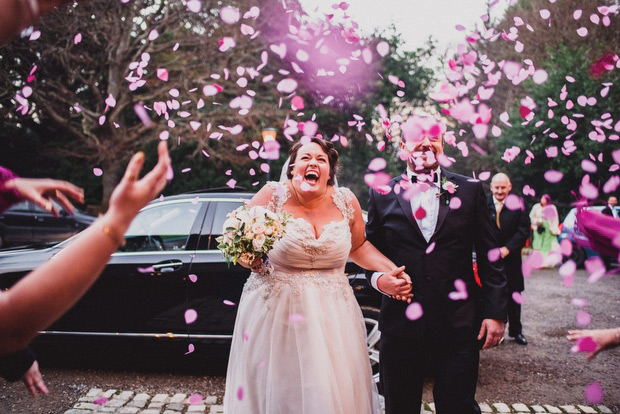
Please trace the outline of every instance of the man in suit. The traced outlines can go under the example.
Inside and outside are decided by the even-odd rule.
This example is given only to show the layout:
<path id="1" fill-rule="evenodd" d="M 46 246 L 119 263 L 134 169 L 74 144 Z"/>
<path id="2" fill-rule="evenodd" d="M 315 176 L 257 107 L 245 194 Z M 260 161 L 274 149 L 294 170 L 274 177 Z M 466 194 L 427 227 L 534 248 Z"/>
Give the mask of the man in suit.
<path id="1" fill-rule="evenodd" d="M 521 307 L 518 295 L 514 295 L 515 291 L 521 293 L 524 289 L 524 281 L 522 269 L 521 251 L 529 237 L 530 225 L 530 219 L 521 199 L 517 209 L 513 203 L 505 204 L 506 198 L 512 189 L 512 185 L 508 176 L 502 172 L 493 176 L 490 186 L 492 195 L 488 197 L 487 203 L 491 218 L 496 224 L 500 246 L 500 253 L 503 260 L 504 268 L 507 279 L 507 285 L 509 293 L 514 296 L 508 300 L 508 333 L 519 345 L 527 345 L 527 341 L 522 332 L 521 315 Z"/>
<path id="2" fill-rule="evenodd" d="M 617 219 L 618 217 L 618 213 L 615 207 L 617 204 L 617 197 L 615 196 L 610 196 L 608 199 L 606 207 L 601 211 L 601 213 L 609 216 L 612 216 Z"/>
<path id="3" fill-rule="evenodd" d="M 431 117 L 412 116 L 402 126 L 401 152 L 407 163 L 406 173 L 391 180 L 388 186 L 370 190 L 368 208 L 367 239 L 396 264 L 404 265 L 411 278 L 413 295 L 411 304 L 392 296 L 391 278 L 376 273 L 367 275 L 372 285 L 384 294 L 379 321 L 381 333 L 381 381 L 384 392 L 387 414 L 409 414 L 420 411 L 423 384 L 426 374 L 434 375 L 433 395 L 437 414 L 466 414 L 481 413 L 475 400 L 480 348 L 487 349 L 499 344 L 503 337 L 507 300 L 506 280 L 500 257 L 488 260 L 488 252 L 499 247 L 486 205 L 486 199 L 480 182 L 439 168 L 438 160 L 443 156 L 445 126 Z M 472 264 L 472 248 L 476 248 L 481 287 L 476 284 Z"/>

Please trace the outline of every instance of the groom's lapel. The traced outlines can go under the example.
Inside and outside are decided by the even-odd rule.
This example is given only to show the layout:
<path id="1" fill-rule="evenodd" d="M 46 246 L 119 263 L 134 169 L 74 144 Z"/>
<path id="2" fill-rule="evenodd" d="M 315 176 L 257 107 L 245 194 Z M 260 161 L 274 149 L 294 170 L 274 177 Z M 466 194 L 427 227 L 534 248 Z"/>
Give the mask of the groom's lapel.
<path id="1" fill-rule="evenodd" d="M 424 238 L 422 233 L 413 215 L 410 201 L 404 198 L 405 189 L 401 188 L 397 195 L 393 188 L 398 184 L 400 187 L 400 183 L 406 179 L 402 178 L 400 180 L 396 180 L 392 189 L 394 192 L 397 200 L 405 215 L 418 235 L 423 238 Z"/>
<path id="2" fill-rule="evenodd" d="M 447 195 L 440 197 L 439 203 L 438 216 L 436 226 L 433 235 L 437 234 L 443 224 L 450 209 L 449 204 L 445 200 L 447 199 Z M 452 174 L 448 171 L 447 171 L 442 168 L 441 171 L 441 175 L 447 179 L 445 180 L 453 180 Z M 440 189 L 440 193 L 446 190 Z"/>

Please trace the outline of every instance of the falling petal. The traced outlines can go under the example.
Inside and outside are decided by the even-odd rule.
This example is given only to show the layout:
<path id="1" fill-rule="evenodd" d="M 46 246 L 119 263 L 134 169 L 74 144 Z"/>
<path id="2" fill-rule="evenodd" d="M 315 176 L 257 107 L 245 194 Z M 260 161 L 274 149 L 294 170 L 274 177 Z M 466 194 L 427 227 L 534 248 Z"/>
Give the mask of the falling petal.
<path id="1" fill-rule="evenodd" d="M 579 310 L 577 313 L 576 317 L 577 323 L 578 325 L 583 327 L 589 325 L 591 321 L 591 315 L 585 311 Z"/>
<path id="2" fill-rule="evenodd" d="M 188 0 L 186 4 L 187 4 L 187 7 L 191 12 L 196 13 L 200 12 L 201 8 L 202 8 L 202 4 L 200 0 Z"/>
<path id="3" fill-rule="evenodd" d="M 240 15 L 240 11 L 235 8 L 230 6 L 226 6 L 221 8 L 220 13 L 221 20 L 225 22 L 223 23 L 230 24 L 234 24 L 238 22 L 241 16 Z"/>
<path id="4" fill-rule="evenodd" d="M 545 9 L 541 9 L 539 13 L 540 13 L 541 18 L 545 19 L 545 20 L 549 19 L 550 15 L 550 14 L 549 10 Z"/>
<path id="5" fill-rule="evenodd" d="M 421 304 L 417 302 L 412 302 L 414 303 L 409 304 L 406 309 L 405 314 L 408 319 L 413 321 L 419 319 L 423 314 L 423 310 Z"/>
<path id="6" fill-rule="evenodd" d="M 383 169 L 387 166 L 387 163 L 385 159 L 380 157 L 376 157 L 378 158 L 375 158 L 369 163 L 368 168 L 372 171 L 379 171 Z"/>
<path id="7" fill-rule="evenodd" d="M 98 177 L 102 175 L 103 174 L 103 170 L 100 168 L 96 168 L 98 167 L 94 168 L 93 169 L 93 174 Z"/>
<path id="8" fill-rule="evenodd" d="M 553 170 L 549 170 L 544 173 L 544 179 L 551 183 L 556 183 L 562 180 L 563 176 L 563 174 L 559 171 Z"/>
<path id="9" fill-rule="evenodd" d="M 430 254 L 434 249 L 436 245 L 436 242 L 432 242 L 427 248 L 425 252 L 426 254 Z"/>
<path id="10" fill-rule="evenodd" d="M 291 102 L 291 106 L 293 110 L 299 111 L 304 109 L 305 107 L 304 101 L 302 97 L 300 96 L 296 96 L 292 98 Z"/>
<path id="11" fill-rule="evenodd" d="M 197 275 L 193 274 L 189 274 L 188 276 L 191 282 L 196 283 L 198 278 L 197 279 Z"/>
<path id="12" fill-rule="evenodd" d="M 237 398 L 239 401 L 243 400 L 243 397 L 244 391 L 242 386 L 239 386 L 237 392 Z"/>
<path id="13" fill-rule="evenodd" d="M 185 353 L 185 355 L 187 355 L 194 352 L 195 351 L 195 347 L 194 345 L 190 343 L 188 346 L 188 352 Z"/>
<path id="14" fill-rule="evenodd" d="M 488 260 L 491 262 L 495 262 L 499 260 L 501 256 L 501 252 L 499 248 L 492 248 L 494 249 L 490 249 L 487 254 Z"/>
<path id="15" fill-rule="evenodd" d="M 585 397 L 587 402 L 591 404 L 598 404 L 603 401 L 604 393 L 600 383 L 595 381 L 589 385 L 585 390 Z"/>
<path id="16" fill-rule="evenodd" d="M 587 36 L 588 32 L 588 29 L 584 27 L 580 27 L 582 28 L 577 29 L 577 32 L 579 36 L 583 37 Z"/>
<path id="17" fill-rule="evenodd" d="M 377 44 L 376 49 L 379 55 L 382 57 L 386 56 L 389 53 L 390 47 L 388 43 L 384 41 L 382 41 Z"/>
<path id="18" fill-rule="evenodd" d="M 224 300 L 223 303 L 224 305 L 229 306 L 234 306 L 237 305 L 233 302 L 229 300 Z"/>
<path id="19" fill-rule="evenodd" d="M 462 202 L 460 198 L 455 196 L 450 199 L 449 206 L 450 209 L 455 210 L 459 209 L 462 205 Z"/>
<path id="20" fill-rule="evenodd" d="M 519 292 L 513 292 L 512 297 L 513 301 L 518 304 L 522 304 L 524 303 L 524 299 L 522 294 Z"/>
<path id="21" fill-rule="evenodd" d="M 235 188 L 236 182 L 237 182 L 236 180 L 231 178 L 231 179 L 227 181 L 226 185 L 231 188 Z"/>
<path id="22" fill-rule="evenodd" d="M 108 398 L 103 396 L 94 400 L 93 403 L 97 405 L 104 405 L 108 402 Z"/>
<path id="23" fill-rule="evenodd" d="M 74 37 L 74 44 L 79 44 L 82 40 L 82 35 L 81 33 L 77 33 Z"/>
<path id="24" fill-rule="evenodd" d="M 190 309 L 186 310 L 184 315 L 186 324 L 191 324 L 195 322 L 197 318 L 198 314 L 197 313 L 194 309 Z"/>
<path id="25" fill-rule="evenodd" d="M 157 71 L 157 76 L 160 80 L 164 81 L 168 81 L 168 72 L 166 69 L 162 68 L 158 68 Z"/>
<path id="26" fill-rule="evenodd" d="M 456 279 L 454 283 L 454 285 L 456 289 L 456 291 L 452 292 L 449 293 L 449 298 L 452 300 L 465 300 L 468 298 L 468 294 L 467 289 L 465 282 L 461 279 Z"/>
<path id="27" fill-rule="evenodd" d="M 290 93 L 296 90 L 298 85 L 296 80 L 295 80 L 291 78 L 288 78 L 281 80 L 278 84 L 276 88 L 279 92 L 284 93 Z"/>

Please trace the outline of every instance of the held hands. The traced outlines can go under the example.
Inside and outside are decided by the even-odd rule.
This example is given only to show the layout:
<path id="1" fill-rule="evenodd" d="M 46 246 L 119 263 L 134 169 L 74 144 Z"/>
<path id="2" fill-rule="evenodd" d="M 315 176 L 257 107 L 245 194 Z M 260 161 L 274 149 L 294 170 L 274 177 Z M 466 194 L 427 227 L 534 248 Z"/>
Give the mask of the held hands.
<path id="1" fill-rule="evenodd" d="M 602 350 L 619 346 L 620 344 L 617 333 L 620 332 L 620 328 L 616 329 L 608 329 L 586 330 L 572 330 L 568 331 L 567 339 L 570 341 L 576 341 L 579 339 L 589 337 L 596 343 L 596 348 L 594 351 L 587 354 L 586 358 L 589 362 Z"/>
<path id="2" fill-rule="evenodd" d="M 23 375 L 22 380 L 32 395 L 36 397 L 37 392 L 43 394 L 47 394 L 48 390 L 42 378 L 42 376 L 39 370 L 38 362 L 34 361 L 28 371 Z"/>
<path id="3" fill-rule="evenodd" d="M 505 322 L 500 320 L 490 319 L 483 319 L 481 327 L 479 334 L 477 338 L 480 342 L 486 335 L 486 339 L 483 345 L 482 349 L 488 349 L 498 345 L 504 340 L 503 336 L 505 328 Z"/>
<path id="4" fill-rule="evenodd" d="M 68 197 L 72 198 L 82 204 L 84 200 L 84 190 L 66 181 L 50 179 L 14 178 L 6 183 L 6 188 L 14 188 L 24 200 L 29 200 L 58 217 L 59 213 L 52 202 L 52 198 L 60 204 L 70 213 L 74 213 L 74 208 Z"/>
<path id="5" fill-rule="evenodd" d="M 241 258 L 237 261 L 237 263 L 244 267 L 249 269 L 256 273 L 260 272 L 262 268 L 263 263 L 263 259 L 260 257 L 253 260 L 255 261 L 250 262 L 245 260 Z"/>
<path id="6" fill-rule="evenodd" d="M 401 266 L 383 274 L 377 280 L 377 286 L 379 290 L 391 296 L 395 299 L 405 301 L 410 304 L 413 295 L 411 292 L 412 287 L 411 280 L 408 274 L 404 272 L 405 266 Z"/>

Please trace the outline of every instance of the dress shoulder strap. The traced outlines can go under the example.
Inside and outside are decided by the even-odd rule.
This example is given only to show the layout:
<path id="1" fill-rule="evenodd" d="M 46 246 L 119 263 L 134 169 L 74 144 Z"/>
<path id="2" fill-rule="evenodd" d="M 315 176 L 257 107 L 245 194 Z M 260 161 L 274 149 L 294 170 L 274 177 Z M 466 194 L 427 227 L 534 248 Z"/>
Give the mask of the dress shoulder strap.
<path id="1" fill-rule="evenodd" d="M 267 209 L 276 213 L 280 213 L 283 206 L 290 196 L 288 189 L 288 187 L 285 183 L 270 181 L 266 184 L 272 188 L 273 192 L 269 203 Z"/>
<path id="2" fill-rule="evenodd" d="M 353 193 L 348 188 L 344 187 L 335 187 L 335 190 L 333 194 L 333 198 L 334 202 L 338 208 L 342 213 L 344 217 L 347 221 L 352 221 L 354 214 L 354 210 L 352 205 Z"/>

